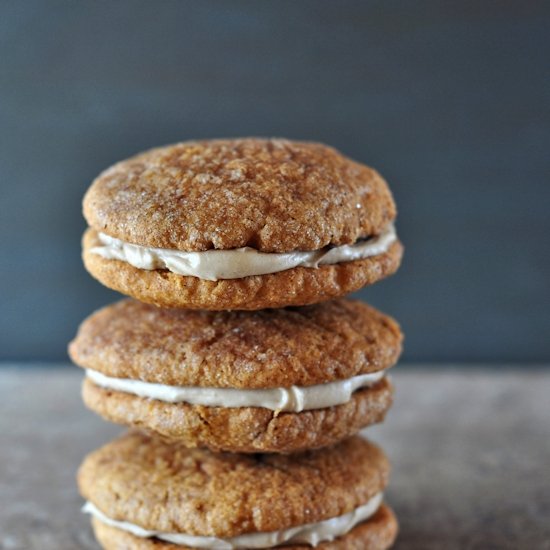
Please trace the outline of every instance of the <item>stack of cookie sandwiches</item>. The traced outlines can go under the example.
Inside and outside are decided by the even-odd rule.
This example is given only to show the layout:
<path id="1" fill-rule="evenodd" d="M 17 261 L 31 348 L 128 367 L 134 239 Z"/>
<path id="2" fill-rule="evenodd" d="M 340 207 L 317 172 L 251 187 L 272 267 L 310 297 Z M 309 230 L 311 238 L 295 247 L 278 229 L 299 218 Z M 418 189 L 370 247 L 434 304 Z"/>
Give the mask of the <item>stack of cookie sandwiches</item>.
<path id="1" fill-rule="evenodd" d="M 275 139 L 238 139 L 186 142 L 145 152 L 105 170 L 94 182 L 84 198 L 84 214 L 89 225 L 83 239 L 83 257 L 87 270 L 104 285 L 131 296 L 96 312 L 83 322 L 68 351 L 74 362 L 86 370 L 82 396 L 87 406 L 108 420 L 131 427 L 126 434 L 87 456 L 79 471 L 78 483 L 98 541 L 105 549 L 176 549 L 305 548 L 378 550 L 390 547 L 398 531 L 394 514 L 382 501 L 389 474 L 388 460 L 377 446 L 356 434 L 361 429 L 383 420 L 392 402 L 393 388 L 386 371 L 398 361 L 403 338 L 395 320 L 362 302 L 347 300 L 342 296 L 394 273 L 399 266 L 403 250 L 393 226 L 397 211 L 385 180 L 375 171 L 324 145 Z"/>

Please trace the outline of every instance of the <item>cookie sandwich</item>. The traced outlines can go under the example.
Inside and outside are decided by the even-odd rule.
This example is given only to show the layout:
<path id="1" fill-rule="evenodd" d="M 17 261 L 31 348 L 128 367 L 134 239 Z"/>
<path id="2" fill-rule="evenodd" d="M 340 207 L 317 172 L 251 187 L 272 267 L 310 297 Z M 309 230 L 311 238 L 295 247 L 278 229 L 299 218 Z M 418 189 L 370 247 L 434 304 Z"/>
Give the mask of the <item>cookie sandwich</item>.
<path id="1" fill-rule="evenodd" d="M 104 172 L 95 180 L 84 198 L 83 209 L 89 228 L 83 237 L 83 260 L 88 271 L 106 286 L 143 301 L 165 307 L 217 310 L 241 309 L 250 310 L 311 304 L 338 297 L 384 278 L 397 270 L 402 256 L 402 247 L 395 232 L 396 207 L 387 184 L 376 171 L 344 156 L 334 149 L 321 144 L 272 139 L 250 138 L 186 142 L 151 150 L 116 164 Z"/>
<path id="2" fill-rule="evenodd" d="M 397 526 L 393 513 L 382 501 L 389 473 L 388 460 L 377 446 L 359 437 L 353 437 L 331 448 L 294 455 L 248 455 L 210 452 L 206 450 L 189 449 L 178 443 L 167 443 L 137 432 L 125 435 L 90 454 L 79 469 L 78 479 L 80 491 L 86 502 L 84 511 L 90 514 L 97 539 L 105 549 L 174 550 L 197 548 L 227 549 L 284 547 L 295 549 L 300 548 L 382 550 L 388 548 L 396 537 Z"/>
<path id="3" fill-rule="evenodd" d="M 238 452 L 273 452 L 286 453 L 331 445 L 355 433 L 365 426 L 382 421 L 392 402 L 393 388 L 386 374 L 401 353 L 402 336 L 398 325 L 392 318 L 361 302 L 341 299 L 305 307 L 257 311 L 202 311 L 158 308 L 129 298 L 97 311 L 83 322 L 68 349 L 72 360 L 86 370 L 82 396 L 87 406 L 110 421 L 140 428 L 191 447 Z"/>

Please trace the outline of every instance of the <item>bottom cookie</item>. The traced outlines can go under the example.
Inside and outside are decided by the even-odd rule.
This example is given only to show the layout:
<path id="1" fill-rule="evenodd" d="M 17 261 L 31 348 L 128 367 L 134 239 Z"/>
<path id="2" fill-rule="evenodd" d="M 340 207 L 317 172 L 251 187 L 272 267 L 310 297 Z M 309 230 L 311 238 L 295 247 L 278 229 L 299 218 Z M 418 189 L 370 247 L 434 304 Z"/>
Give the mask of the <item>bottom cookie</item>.
<path id="1" fill-rule="evenodd" d="M 315 449 L 334 444 L 368 426 L 382 421 L 393 401 L 393 387 L 388 378 L 384 378 L 374 386 L 357 390 L 347 404 L 296 413 L 282 413 L 278 415 L 267 409 L 255 407 L 230 408 L 197 406 L 184 403 L 173 404 L 101 388 L 86 378 L 83 385 L 83 398 L 86 405 L 109 421 L 124 424 L 162 436 L 166 440 L 178 441 L 189 447 L 206 447 L 216 451 L 243 452 L 247 453 L 266 452 L 290 453 L 308 449 Z"/>
<path id="2" fill-rule="evenodd" d="M 398 529 L 397 521 L 393 512 L 387 505 L 382 504 L 376 513 L 366 521 L 358 525 L 347 534 L 332 541 L 319 544 L 316 548 L 326 550 L 385 550 L 392 545 L 396 537 Z M 189 547 L 173 544 L 153 538 L 140 538 L 130 533 L 104 523 L 93 517 L 92 524 L 97 540 L 105 550 L 193 550 Z M 307 545 L 296 545 L 292 546 L 284 546 L 285 550 L 304 550 L 311 547 Z"/>
<path id="3" fill-rule="evenodd" d="M 327 549 L 357 548 L 378 550 L 388 548 L 395 537 L 397 526 L 391 511 L 383 505 L 383 494 L 389 478 L 389 463 L 382 450 L 367 440 L 357 436 L 325 449 L 289 455 L 216 453 L 200 449 L 190 449 L 179 443 L 167 443 L 139 432 L 129 432 L 87 456 L 79 470 L 78 481 L 81 494 L 86 501 L 83 511 L 93 516 L 98 539 L 106 549 L 144 549 L 213 548 L 217 549 L 290 547 L 303 548 L 314 546 Z"/>

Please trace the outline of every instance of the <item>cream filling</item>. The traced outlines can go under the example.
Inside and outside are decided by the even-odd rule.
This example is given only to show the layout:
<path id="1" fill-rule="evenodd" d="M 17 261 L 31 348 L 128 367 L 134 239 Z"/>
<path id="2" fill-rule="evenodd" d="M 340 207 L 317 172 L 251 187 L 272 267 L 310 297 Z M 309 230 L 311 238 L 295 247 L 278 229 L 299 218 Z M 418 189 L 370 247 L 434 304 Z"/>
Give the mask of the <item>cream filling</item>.
<path id="1" fill-rule="evenodd" d="M 309 386 L 292 386 L 288 388 L 248 389 L 184 386 L 173 386 L 131 379 L 110 377 L 97 371 L 86 369 L 86 376 L 98 386 L 147 398 L 173 403 L 185 402 L 193 405 L 216 406 L 229 408 L 246 407 L 263 407 L 274 411 L 295 412 L 324 408 L 346 403 L 350 400 L 353 392 L 360 388 L 370 386 L 381 380 L 385 375 L 385 371 L 363 374 L 348 379 Z"/>
<path id="2" fill-rule="evenodd" d="M 211 250 L 199 252 L 188 252 L 176 250 L 148 247 L 127 243 L 103 233 L 98 233 L 98 238 L 102 245 L 91 248 L 91 252 L 99 255 L 106 259 L 115 259 L 128 263 L 134 267 L 145 270 L 166 269 L 176 274 L 197 277 L 201 279 L 215 281 L 222 279 L 233 279 L 279 272 L 301 266 L 311 268 L 316 268 L 321 265 L 353 261 L 385 253 L 397 238 L 394 226 L 390 224 L 380 235 L 365 240 L 361 240 L 352 245 L 346 245 L 312 251 L 298 251 L 286 253 L 263 253 L 249 247 L 227 250 Z"/>
<path id="3" fill-rule="evenodd" d="M 378 510 L 383 498 L 382 493 L 378 493 L 365 504 L 346 514 L 316 523 L 312 523 L 283 530 L 270 532 L 249 533 L 225 539 L 176 533 L 167 533 L 148 530 L 128 522 L 114 520 L 108 517 L 89 501 L 83 506 L 83 512 L 91 514 L 105 524 L 128 532 L 140 538 L 146 538 L 153 537 L 173 544 L 197 548 L 228 550 L 247 548 L 253 549 L 268 548 L 285 544 L 308 544 L 315 547 L 322 542 L 331 541 L 348 533 L 358 524 L 368 519 Z"/>

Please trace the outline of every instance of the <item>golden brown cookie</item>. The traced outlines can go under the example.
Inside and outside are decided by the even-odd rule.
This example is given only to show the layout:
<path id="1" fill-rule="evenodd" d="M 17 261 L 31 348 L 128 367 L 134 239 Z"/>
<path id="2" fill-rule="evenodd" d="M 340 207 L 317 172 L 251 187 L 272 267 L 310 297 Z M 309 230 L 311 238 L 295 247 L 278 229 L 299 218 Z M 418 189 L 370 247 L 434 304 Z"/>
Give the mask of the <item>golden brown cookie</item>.
<path id="1" fill-rule="evenodd" d="M 84 214 L 90 226 L 83 240 L 83 256 L 86 267 L 94 277 L 111 288 L 160 306 L 202 309 L 257 309 L 316 303 L 351 292 L 395 272 L 401 260 L 402 246 L 391 228 L 397 211 L 386 183 L 377 172 L 345 157 L 335 150 L 321 144 L 250 138 L 246 139 L 187 142 L 151 150 L 119 163 L 102 173 L 94 182 L 84 198 Z"/>
<path id="2" fill-rule="evenodd" d="M 81 367 L 98 371 L 112 377 L 131 378 L 171 385 L 213 386 L 233 388 L 260 388 L 297 385 L 306 386 L 344 379 L 360 374 L 378 371 L 391 367 L 397 360 L 401 351 L 402 336 L 398 323 L 392 318 L 361 301 L 344 299 L 304 307 L 250 312 L 228 311 L 221 312 L 162 309 L 130 299 L 125 299 L 100 309 L 83 321 L 76 337 L 69 345 L 69 352 L 73 361 Z"/>
<path id="3" fill-rule="evenodd" d="M 69 348 L 71 359 L 88 372 L 82 392 L 86 405 L 108 420 L 148 430 L 190 446 L 241 452 L 291 452 L 330 445 L 371 424 L 382 421 L 392 402 L 393 389 L 384 372 L 397 361 L 401 351 L 402 337 L 399 327 L 392 318 L 361 302 L 341 299 L 308 307 L 250 312 L 229 311 L 215 312 L 158 308 L 132 300 L 124 300 L 99 310 L 84 321 Z"/>
<path id="4" fill-rule="evenodd" d="M 396 215 L 395 205 L 386 183 L 375 170 L 346 158 L 333 148 L 317 143 L 296 142 L 280 139 L 261 139 L 249 138 L 186 142 L 150 150 L 118 163 L 105 171 L 95 180 L 84 199 L 84 214 L 90 226 L 124 241 L 152 247 L 197 251 L 213 249 L 230 249 L 249 246 L 264 252 L 283 252 L 318 249 L 331 245 L 351 244 L 361 237 L 378 234 Z"/>
<path id="5" fill-rule="evenodd" d="M 388 548 L 396 536 L 397 525 L 391 511 L 381 503 L 389 472 L 387 459 L 378 447 L 359 437 L 350 438 L 335 447 L 293 455 L 263 455 L 215 454 L 204 450 L 188 449 L 179 444 L 168 444 L 135 431 L 125 435 L 89 455 L 79 470 L 78 479 L 81 494 L 89 502 L 84 509 L 94 516 L 94 526 L 99 540 L 105 548 L 184 548 L 198 546 L 191 537 L 212 537 L 211 548 L 221 548 L 230 539 L 236 548 L 246 548 L 251 536 L 264 547 L 272 547 L 285 542 L 295 548 L 309 547 L 306 541 L 320 537 L 321 548 Z"/>
<path id="6" fill-rule="evenodd" d="M 161 436 L 168 440 L 176 440 L 189 447 L 207 447 L 214 451 L 226 451 L 246 453 L 266 452 L 289 453 L 331 445 L 356 433 L 367 426 L 383 421 L 393 401 L 393 385 L 385 378 L 373 386 L 356 391 L 348 402 L 340 405 L 299 412 L 277 412 L 265 408 L 255 407 L 232 408 L 194 405 L 183 403 L 174 404 L 102 388 L 88 379 L 83 382 L 82 395 L 86 406 L 110 422 L 136 427 Z"/>

